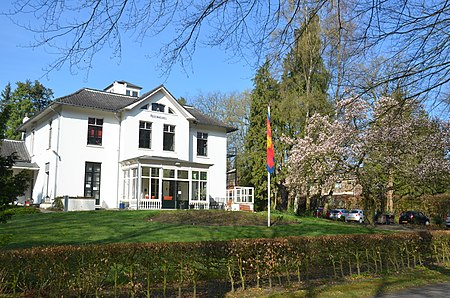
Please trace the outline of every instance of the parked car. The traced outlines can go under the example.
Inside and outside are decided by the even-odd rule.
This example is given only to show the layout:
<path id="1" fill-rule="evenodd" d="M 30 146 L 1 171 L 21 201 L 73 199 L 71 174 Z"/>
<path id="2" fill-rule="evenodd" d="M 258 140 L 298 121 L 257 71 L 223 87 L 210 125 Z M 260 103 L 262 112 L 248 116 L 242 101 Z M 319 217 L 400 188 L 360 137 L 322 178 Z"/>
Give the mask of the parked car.
<path id="1" fill-rule="evenodd" d="M 445 224 L 447 228 L 450 228 L 450 212 L 447 213 L 447 217 L 445 223 Z"/>
<path id="2" fill-rule="evenodd" d="M 314 213 L 314 216 L 320 218 L 318 217 L 323 217 L 324 215 L 324 207 L 318 207 Z"/>
<path id="3" fill-rule="evenodd" d="M 428 217 L 423 213 L 418 211 L 405 211 L 400 214 L 399 221 L 400 224 L 412 223 L 413 224 L 420 224 L 429 225 L 430 221 Z"/>
<path id="4" fill-rule="evenodd" d="M 348 214 L 348 210 L 344 209 L 334 209 L 330 211 L 330 219 L 339 220 L 345 220 Z"/>
<path id="5" fill-rule="evenodd" d="M 351 210 L 350 210 L 346 218 L 346 221 L 353 221 L 361 223 L 363 223 L 365 219 L 364 215 L 364 211 L 360 209 L 353 209 Z"/>

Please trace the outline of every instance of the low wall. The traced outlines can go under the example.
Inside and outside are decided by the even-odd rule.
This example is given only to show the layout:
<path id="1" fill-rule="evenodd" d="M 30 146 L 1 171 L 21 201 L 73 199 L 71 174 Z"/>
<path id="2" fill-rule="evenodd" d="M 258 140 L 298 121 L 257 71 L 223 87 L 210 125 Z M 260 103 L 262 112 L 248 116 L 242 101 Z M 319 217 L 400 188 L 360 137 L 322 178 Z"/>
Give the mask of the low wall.
<path id="1" fill-rule="evenodd" d="M 79 197 L 71 197 L 65 196 L 62 201 L 64 206 L 64 211 L 86 211 L 95 210 L 95 198 Z"/>

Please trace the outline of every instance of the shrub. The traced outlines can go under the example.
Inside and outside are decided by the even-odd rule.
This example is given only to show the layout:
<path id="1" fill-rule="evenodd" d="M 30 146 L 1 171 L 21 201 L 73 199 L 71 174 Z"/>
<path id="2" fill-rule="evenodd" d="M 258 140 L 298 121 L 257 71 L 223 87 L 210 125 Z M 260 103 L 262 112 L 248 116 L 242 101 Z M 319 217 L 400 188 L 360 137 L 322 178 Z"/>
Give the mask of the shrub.
<path id="1" fill-rule="evenodd" d="M 3 212 L 12 216 L 22 214 L 31 214 L 40 213 L 40 210 L 37 208 L 30 206 L 12 206 L 8 208 Z"/>
<path id="2" fill-rule="evenodd" d="M 211 296 L 222 296 L 229 291 L 250 286 L 271 286 L 275 283 L 282 284 L 290 284 L 316 278 L 339 278 L 355 274 L 393 272 L 416 266 L 450 262 L 450 231 L 415 232 L 385 235 L 380 234 L 368 235 L 348 235 L 313 237 L 292 237 L 269 239 L 246 239 L 227 241 L 213 241 L 190 243 L 148 243 L 132 244 L 128 243 L 103 245 L 50 247 L 19 250 L 0 251 L 0 263 L 9 265 L 0 269 L 5 282 L 0 294 L 13 295 L 20 290 L 24 296 L 126 296 L 138 297 L 154 295 L 161 296 L 181 296 L 187 293 L 194 296 L 201 291 Z"/>

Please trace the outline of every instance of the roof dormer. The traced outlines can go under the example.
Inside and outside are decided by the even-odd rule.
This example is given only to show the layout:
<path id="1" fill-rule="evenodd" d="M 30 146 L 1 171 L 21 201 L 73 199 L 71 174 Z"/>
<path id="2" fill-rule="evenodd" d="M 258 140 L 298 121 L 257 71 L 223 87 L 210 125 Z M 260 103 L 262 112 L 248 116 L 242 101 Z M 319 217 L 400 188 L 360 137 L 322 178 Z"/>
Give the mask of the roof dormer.
<path id="1" fill-rule="evenodd" d="M 113 93 L 131 96 L 134 97 L 139 97 L 140 95 L 140 91 L 142 88 L 138 86 L 128 82 L 124 81 L 114 81 L 114 82 L 104 89 L 104 91 L 108 92 Z"/>

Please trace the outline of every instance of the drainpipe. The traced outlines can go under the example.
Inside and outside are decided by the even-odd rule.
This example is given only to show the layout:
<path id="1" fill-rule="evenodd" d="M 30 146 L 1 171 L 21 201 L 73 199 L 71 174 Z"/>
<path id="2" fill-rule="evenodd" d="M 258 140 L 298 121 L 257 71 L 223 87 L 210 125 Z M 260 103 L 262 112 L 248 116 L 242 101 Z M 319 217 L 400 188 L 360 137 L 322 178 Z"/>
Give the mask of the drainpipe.
<path id="1" fill-rule="evenodd" d="M 120 192 L 119 188 L 120 182 L 119 184 L 120 170 L 120 159 L 121 139 L 121 133 L 122 135 L 121 128 L 121 121 L 122 123 L 121 117 L 119 117 L 117 112 L 115 112 L 114 115 L 116 119 L 119 123 L 119 138 L 118 143 L 119 141 L 117 152 L 117 166 L 116 185 L 117 189 L 116 190 L 117 197 L 116 202 L 116 206 L 119 207 L 119 203 L 120 199 L 119 196 Z"/>
<path id="2" fill-rule="evenodd" d="M 55 171 L 54 186 L 54 191 L 53 198 L 54 200 L 57 194 L 57 185 L 58 169 L 58 165 L 60 160 L 61 162 L 61 157 L 59 154 L 60 133 L 60 120 L 62 116 L 60 112 L 56 111 L 52 106 L 49 106 L 50 109 L 57 114 L 58 114 L 58 121 L 57 138 L 56 151 L 54 150 L 51 151 L 56 155 Z"/>

